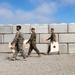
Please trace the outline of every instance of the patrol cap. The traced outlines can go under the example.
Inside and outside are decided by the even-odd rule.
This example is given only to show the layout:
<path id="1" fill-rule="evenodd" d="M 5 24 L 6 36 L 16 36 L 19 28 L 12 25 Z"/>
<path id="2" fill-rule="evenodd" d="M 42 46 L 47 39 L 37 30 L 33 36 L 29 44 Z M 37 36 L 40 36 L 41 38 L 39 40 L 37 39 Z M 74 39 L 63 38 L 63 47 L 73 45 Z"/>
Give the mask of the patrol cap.
<path id="1" fill-rule="evenodd" d="M 19 25 L 15 27 L 17 27 L 17 28 L 21 29 L 21 26 Z"/>
<path id="2" fill-rule="evenodd" d="M 51 28 L 51 30 L 54 30 L 54 28 Z"/>
<path id="3" fill-rule="evenodd" d="M 35 30 L 35 28 L 31 28 L 31 30 Z"/>

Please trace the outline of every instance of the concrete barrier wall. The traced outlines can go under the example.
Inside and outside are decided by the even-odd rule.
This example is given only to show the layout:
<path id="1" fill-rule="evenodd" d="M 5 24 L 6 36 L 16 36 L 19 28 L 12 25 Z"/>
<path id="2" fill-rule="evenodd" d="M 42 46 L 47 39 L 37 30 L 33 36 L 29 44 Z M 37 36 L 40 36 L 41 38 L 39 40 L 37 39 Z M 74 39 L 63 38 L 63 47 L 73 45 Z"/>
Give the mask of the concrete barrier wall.
<path id="1" fill-rule="evenodd" d="M 63 23 L 59 24 L 54 24 L 56 23 L 52 24 L 32 24 L 34 25 L 26 24 L 20 24 L 12 25 L 14 24 L 1 25 L 0 23 L 0 52 L 10 52 L 11 51 L 8 47 L 8 43 L 12 41 L 15 36 L 16 31 L 16 27 L 17 25 L 21 25 L 22 26 L 22 30 L 21 30 L 24 34 L 25 39 L 29 39 L 31 31 L 30 33 L 30 30 L 33 26 L 36 30 L 37 36 L 37 46 L 41 53 L 42 52 L 46 52 L 48 48 L 48 45 L 50 41 L 46 41 L 46 40 L 50 35 L 50 28 L 54 28 L 55 29 L 55 33 L 57 38 L 57 40 L 59 43 L 59 48 L 61 53 L 75 53 L 75 24 L 74 23 L 68 24 Z"/>

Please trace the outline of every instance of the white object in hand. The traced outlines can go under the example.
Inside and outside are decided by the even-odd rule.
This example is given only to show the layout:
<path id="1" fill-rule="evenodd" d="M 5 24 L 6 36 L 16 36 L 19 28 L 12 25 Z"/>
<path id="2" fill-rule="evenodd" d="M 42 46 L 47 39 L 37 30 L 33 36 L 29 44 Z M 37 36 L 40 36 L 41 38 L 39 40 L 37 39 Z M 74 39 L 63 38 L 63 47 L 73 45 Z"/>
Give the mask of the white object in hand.
<path id="1" fill-rule="evenodd" d="M 24 42 L 23 43 L 25 48 L 29 48 L 29 43 L 27 44 L 25 43 L 29 40 L 24 40 Z"/>
<path id="2" fill-rule="evenodd" d="M 52 43 L 51 44 L 51 52 L 55 52 L 59 51 L 59 46 L 58 42 L 54 42 Z"/>
<path id="3" fill-rule="evenodd" d="M 15 50 L 14 49 L 10 50 L 14 53 L 15 53 Z"/>
<path id="4" fill-rule="evenodd" d="M 9 47 L 14 54 L 15 50 L 15 43 L 13 44 L 12 45 L 10 41 L 9 43 Z"/>

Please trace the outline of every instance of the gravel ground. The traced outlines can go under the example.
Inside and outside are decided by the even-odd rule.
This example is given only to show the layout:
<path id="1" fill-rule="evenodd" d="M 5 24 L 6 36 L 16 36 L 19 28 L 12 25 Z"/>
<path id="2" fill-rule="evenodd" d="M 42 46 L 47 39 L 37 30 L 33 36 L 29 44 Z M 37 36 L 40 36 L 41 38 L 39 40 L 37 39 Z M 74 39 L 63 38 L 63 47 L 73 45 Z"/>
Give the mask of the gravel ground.
<path id="1" fill-rule="evenodd" d="M 19 60 L 21 59 L 23 58 L 18 56 L 17 58 L 18 60 L 14 61 L 9 61 L 7 58 L 12 56 L 12 54 L 3 53 L 5 54 L 0 54 L 0 75 L 75 75 L 75 54 L 64 54 L 58 55 L 54 54 L 48 55 L 41 55 L 41 57 L 37 57 L 37 54 L 31 54 L 31 57 L 27 58 L 27 61 L 23 61 Z"/>

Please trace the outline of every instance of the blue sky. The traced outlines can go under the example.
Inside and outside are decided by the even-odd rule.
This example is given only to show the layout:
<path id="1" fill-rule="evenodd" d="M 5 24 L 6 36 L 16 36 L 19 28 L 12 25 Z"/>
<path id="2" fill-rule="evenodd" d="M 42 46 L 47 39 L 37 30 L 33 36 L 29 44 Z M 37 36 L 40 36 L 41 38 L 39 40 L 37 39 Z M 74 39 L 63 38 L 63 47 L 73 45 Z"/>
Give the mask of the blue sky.
<path id="1" fill-rule="evenodd" d="M 35 23 L 42 24 L 46 23 L 44 24 L 57 23 L 74 23 L 75 21 L 75 0 L 0 0 L 0 24 L 12 24 L 10 23 L 15 24 L 33 24 Z"/>

